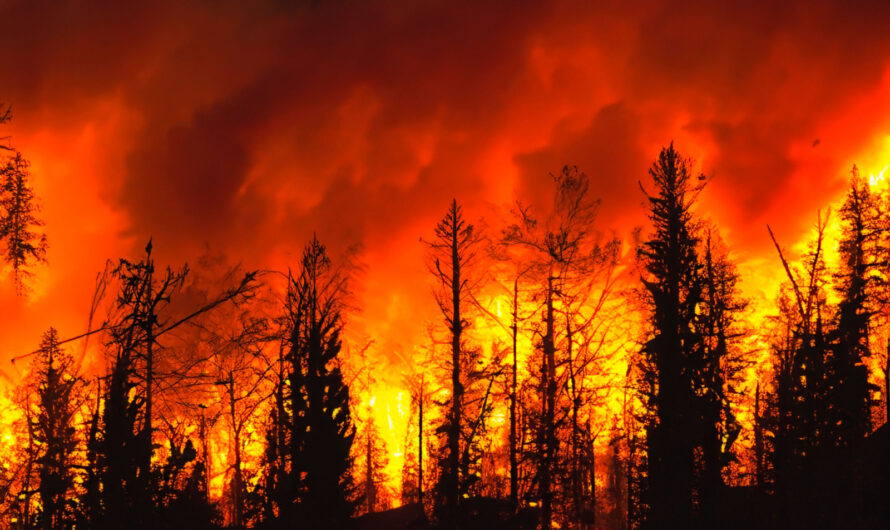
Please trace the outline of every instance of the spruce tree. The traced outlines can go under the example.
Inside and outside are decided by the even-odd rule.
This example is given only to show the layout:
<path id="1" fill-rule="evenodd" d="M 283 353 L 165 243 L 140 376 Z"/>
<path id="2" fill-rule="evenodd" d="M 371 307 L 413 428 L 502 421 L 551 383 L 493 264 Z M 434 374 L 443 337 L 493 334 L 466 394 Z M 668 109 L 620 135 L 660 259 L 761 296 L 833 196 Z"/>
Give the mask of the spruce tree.
<path id="1" fill-rule="evenodd" d="M 836 446 L 849 448 L 858 444 L 871 430 L 868 370 L 864 360 L 869 357 L 871 321 L 877 310 L 876 289 L 879 276 L 883 231 L 879 208 L 867 182 L 862 179 L 854 166 L 845 200 L 840 212 L 842 234 L 839 246 L 840 268 L 836 275 L 836 287 L 841 299 L 837 307 L 836 326 L 833 351 L 829 369 L 835 381 L 832 390 L 832 411 L 830 420 L 836 433 Z"/>
<path id="2" fill-rule="evenodd" d="M 692 520 L 693 449 L 689 437 L 696 427 L 692 410 L 695 400 L 687 363 L 700 354 L 701 338 L 693 324 L 696 318 L 696 309 L 702 301 L 701 265 L 699 261 L 697 227 L 691 209 L 697 190 L 689 165 L 672 146 L 662 150 L 650 173 L 657 189 L 656 195 L 648 197 L 654 232 L 638 251 L 645 270 L 643 281 L 651 312 L 650 323 L 653 336 L 644 344 L 645 370 L 650 382 L 646 397 L 652 414 L 646 432 L 648 455 L 648 503 L 650 508 L 649 521 L 654 528 L 689 528 Z"/>
<path id="3" fill-rule="evenodd" d="M 266 476 L 273 502 L 269 515 L 277 515 L 278 524 L 299 528 L 339 528 L 344 526 L 355 510 L 351 449 L 355 433 L 349 407 L 349 390 L 343 379 L 339 362 L 348 281 L 342 270 L 334 268 L 324 246 L 314 236 L 304 250 L 298 277 L 290 276 L 285 308 L 286 333 L 282 362 L 284 379 L 278 384 L 267 453 L 272 473 Z"/>
<path id="4" fill-rule="evenodd" d="M 4 242 L 3 258 L 12 268 L 17 291 L 21 294 L 26 288 L 25 279 L 30 276 L 29 267 L 37 263 L 45 262 L 48 245 L 46 235 L 40 230 L 44 223 L 38 215 L 39 205 L 30 180 L 30 164 L 19 151 L 7 145 L 0 144 L 0 149 L 9 153 L 0 162 L 0 241 Z M 11 118 L 11 112 L 8 106 L 0 116 L 0 124 L 8 122 Z"/>
<path id="5" fill-rule="evenodd" d="M 37 454 L 35 459 L 38 482 L 36 489 L 39 497 L 41 509 L 37 518 L 39 528 L 47 529 L 68 528 L 73 524 L 73 505 L 70 501 L 74 486 L 76 461 L 74 453 L 77 446 L 76 428 L 77 396 L 80 380 L 74 372 L 73 360 L 61 349 L 59 336 L 55 328 L 50 328 L 44 335 L 32 365 L 37 410 L 29 415 Z"/>
<path id="6" fill-rule="evenodd" d="M 646 429 L 647 467 L 645 500 L 648 505 L 647 523 L 653 528 L 687 528 L 691 526 L 712 526 L 717 502 L 716 495 L 722 485 L 721 472 L 729 456 L 729 449 L 738 432 L 725 395 L 725 374 L 735 315 L 741 308 L 736 292 L 734 271 L 726 259 L 714 253 L 710 241 L 702 239 L 702 225 L 691 209 L 706 179 L 692 175 L 690 161 L 681 157 L 672 145 L 663 149 L 650 170 L 657 192 L 648 196 L 653 232 L 637 251 L 642 267 L 643 298 L 648 306 L 650 334 L 642 350 L 643 393 L 649 412 Z"/>
<path id="7" fill-rule="evenodd" d="M 469 447 L 473 442 L 473 436 L 464 439 L 466 395 L 475 382 L 467 371 L 472 365 L 467 358 L 475 354 L 466 344 L 465 336 L 470 324 L 466 317 L 472 294 L 476 286 L 476 281 L 470 274 L 473 265 L 477 260 L 479 238 L 477 229 L 465 219 L 462 209 L 454 198 L 445 215 L 436 226 L 434 239 L 428 243 L 430 261 L 428 267 L 436 280 L 437 286 L 435 293 L 437 303 L 449 333 L 450 397 L 445 422 L 439 431 L 445 433 L 445 449 L 442 460 L 442 468 L 436 488 L 442 523 L 447 528 L 457 528 L 462 492 L 467 492 L 471 479 L 466 472 L 469 466 L 462 462 L 462 454 L 470 455 Z"/>

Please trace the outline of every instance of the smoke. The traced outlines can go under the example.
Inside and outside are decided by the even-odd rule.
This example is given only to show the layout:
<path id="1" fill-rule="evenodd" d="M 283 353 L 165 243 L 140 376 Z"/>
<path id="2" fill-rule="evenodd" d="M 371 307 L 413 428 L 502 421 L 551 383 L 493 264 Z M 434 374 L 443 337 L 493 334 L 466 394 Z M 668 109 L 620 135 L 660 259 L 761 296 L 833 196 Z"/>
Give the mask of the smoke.
<path id="1" fill-rule="evenodd" d="M 119 3 L 71 2 L 47 8 L 34 2 L 6 1 L 0 21 L 0 46 L 7 52 L 0 76 L 0 98 L 14 105 L 13 142 L 31 159 L 52 245 L 49 269 L 39 271 L 34 296 L 22 301 L 4 290 L 2 300 L 17 331 L 0 339 L 2 355 L 33 345 L 51 322 L 69 336 L 79 332 L 95 274 L 104 259 L 137 253 L 150 235 L 164 260 L 192 260 L 209 243 L 251 266 L 283 267 L 294 262 L 306 238 L 315 232 L 337 252 L 361 242 L 368 271 L 361 281 L 364 331 L 385 336 L 386 348 L 408 348 L 432 314 L 419 237 L 428 235 L 453 195 L 465 203 L 471 216 L 489 215 L 488 205 L 540 199 L 551 172 L 576 164 L 592 178 L 592 192 L 602 198 L 600 224 L 623 233 L 646 221 L 639 184 L 659 147 L 673 140 L 711 179 L 701 209 L 721 225 L 729 243 L 752 259 L 770 251 L 763 225 L 768 221 L 790 242 L 803 235 L 818 209 L 838 196 L 850 165 L 875 137 L 887 133 L 888 51 L 887 6 L 822 2 L 744 4 L 640 2 L 595 6 L 585 2 L 293 2 Z"/>

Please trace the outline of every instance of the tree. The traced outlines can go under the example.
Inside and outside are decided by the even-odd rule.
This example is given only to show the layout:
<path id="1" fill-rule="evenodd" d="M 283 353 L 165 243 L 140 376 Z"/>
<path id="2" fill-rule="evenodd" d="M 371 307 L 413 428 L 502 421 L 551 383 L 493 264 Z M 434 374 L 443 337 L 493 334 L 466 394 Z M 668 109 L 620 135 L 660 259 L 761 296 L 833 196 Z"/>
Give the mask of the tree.
<path id="1" fill-rule="evenodd" d="M 556 485 L 564 479 L 568 482 L 564 518 L 574 522 L 592 519 L 595 485 L 583 475 L 593 466 L 592 434 L 586 427 L 590 422 L 590 410 L 582 411 L 583 403 L 593 404 L 587 376 L 592 375 L 595 359 L 602 351 L 608 325 L 599 326 L 609 320 L 602 311 L 613 287 L 612 273 L 616 265 L 620 247 L 616 239 L 601 240 L 594 228 L 598 202 L 589 195 L 589 178 L 575 167 L 567 166 L 557 175 L 552 175 L 555 186 L 552 205 L 543 217 L 521 204 L 515 210 L 515 221 L 503 231 L 502 240 L 517 261 L 527 264 L 530 277 L 538 283 L 536 298 L 542 301 L 540 324 L 537 330 L 540 370 L 533 371 L 538 397 L 538 411 L 530 411 L 529 416 L 536 425 L 536 450 L 529 455 L 535 462 L 536 495 L 540 502 L 542 527 L 549 528 L 553 519 L 557 494 Z M 564 438 L 567 451 L 562 454 L 560 438 Z"/>
<path id="2" fill-rule="evenodd" d="M 379 372 L 379 362 L 368 358 L 367 353 L 374 341 L 369 341 L 360 351 L 357 356 L 361 362 L 358 371 L 351 379 L 351 387 L 359 390 L 352 395 L 354 399 L 353 408 L 356 412 L 358 426 L 356 438 L 360 442 L 355 445 L 356 453 L 355 460 L 359 462 L 360 469 L 354 470 L 357 488 L 357 498 L 361 500 L 364 513 L 371 513 L 390 508 L 394 495 L 388 484 L 386 468 L 389 461 L 385 440 L 381 437 L 374 412 L 376 399 L 374 392 L 377 380 L 374 372 Z M 357 400 L 360 395 L 362 402 Z"/>
<path id="3" fill-rule="evenodd" d="M 390 508 L 393 494 L 387 484 L 388 480 L 386 469 L 388 462 L 388 456 L 385 442 L 379 434 L 377 425 L 372 412 L 365 421 L 360 433 L 361 445 L 361 458 L 362 462 L 361 477 L 362 481 L 359 487 L 359 497 L 363 499 L 364 510 L 367 514 Z"/>
<path id="4" fill-rule="evenodd" d="M 702 345 L 699 359 L 691 359 L 698 407 L 695 412 L 699 430 L 696 434 L 695 446 L 702 448 L 697 463 L 697 490 L 700 507 L 700 517 L 709 526 L 719 525 L 716 512 L 723 483 L 722 474 L 725 467 L 736 458 L 731 448 L 741 432 L 741 427 L 732 410 L 730 393 L 740 382 L 740 374 L 747 363 L 737 347 L 739 340 L 746 335 L 739 322 L 740 313 L 747 307 L 747 301 L 742 298 L 738 286 L 739 275 L 715 231 L 707 227 L 703 240 L 702 273 L 703 292 L 696 325 L 701 331 Z"/>
<path id="5" fill-rule="evenodd" d="M 81 382 L 74 370 L 73 361 L 59 346 L 59 335 L 53 327 L 44 334 L 39 350 L 32 363 L 38 409 L 33 417 L 31 427 L 38 452 L 36 458 L 38 482 L 37 491 L 40 499 L 41 511 L 38 518 L 38 526 L 47 530 L 72 526 L 73 522 L 71 495 L 74 485 L 76 463 L 74 454 L 78 443 L 76 432 L 76 415 L 78 407 L 78 393 Z"/>
<path id="6" fill-rule="evenodd" d="M 37 215 L 40 209 L 30 180 L 29 163 L 18 150 L 6 145 L 0 145 L 2 149 L 12 154 L 0 163 L 0 239 L 5 243 L 4 260 L 12 267 L 17 291 L 20 295 L 25 289 L 25 280 L 30 274 L 28 267 L 35 263 L 45 262 L 48 245 L 46 235 L 40 232 L 43 222 Z M 12 119 L 10 110 L 8 106 L 0 117 L 0 125 Z"/>
<path id="7" fill-rule="evenodd" d="M 839 243 L 840 269 L 835 276 L 837 292 L 842 297 L 837 307 L 836 330 L 832 339 L 836 344 L 833 349 L 831 363 L 836 382 L 833 399 L 835 410 L 830 421 L 834 426 L 838 446 L 848 448 L 857 444 L 871 431 L 871 421 L 868 370 L 864 360 L 870 355 L 871 320 L 877 311 L 877 290 L 883 258 L 882 245 L 885 229 L 882 225 L 879 206 L 867 183 L 860 176 L 854 166 L 845 200 L 840 212 L 842 235 Z"/>
<path id="8" fill-rule="evenodd" d="M 429 270 L 437 282 L 436 301 L 450 335 L 450 360 L 451 374 L 450 410 L 443 428 L 446 435 L 446 456 L 437 489 L 442 497 L 443 518 L 446 527 L 456 527 L 458 523 L 458 512 L 462 489 L 466 490 L 469 477 L 461 475 L 462 429 L 464 398 L 467 383 L 465 366 L 468 350 L 465 340 L 465 333 L 470 326 L 464 315 L 472 293 L 476 286 L 475 280 L 468 274 L 476 261 L 480 239 L 475 227 L 464 219 L 462 209 L 454 198 L 444 217 L 436 226 L 434 239 L 427 243 L 429 250 Z"/>
<path id="9" fill-rule="evenodd" d="M 656 528 L 683 528 L 698 525 L 712 526 L 721 471 L 731 444 L 738 434 L 724 394 L 724 371 L 734 314 L 740 310 L 735 291 L 735 274 L 726 262 L 714 254 L 711 243 L 702 241 L 700 224 L 691 210 L 706 180 L 702 175 L 694 182 L 690 161 L 681 157 L 672 144 L 662 150 L 649 172 L 657 190 L 654 195 L 647 194 L 653 231 L 638 249 L 638 258 L 642 267 L 643 297 L 648 306 L 650 335 L 642 350 L 643 391 L 649 414 L 646 430 L 648 472 L 647 481 L 648 524 Z"/>
<path id="10" fill-rule="evenodd" d="M 228 428 L 233 462 L 231 467 L 232 477 L 230 488 L 232 502 L 231 507 L 231 520 L 234 528 L 243 528 L 246 522 L 245 505 L 248 494 L 244 474 L 244 449 L 248 436 L 247 429 L 254 419 L 256 411 L 265 403 L 265 397 L 261 389 L 265 382 L 262 372 L 257 368 L 256 358 L 260 355 L 263 341 L 262 336 L 265 332 L 265 322 L 242 313 L 238 329 L 230 336 L 217 337 L 215 356 L 211 359 L 217 378 L 214 384 L 221 389 L 221 413 Z M 205 456 L 205 466 L 210 464 Z"/>
<path id="11" fill-rule="evenodd" d="M 422 350 L 416 350 L 410 355 L 396 351 L 399 363 L 407 368 L 403 373 L 404 386 L 408 388 L 411 400 L 404 442 L 405 454 L 401 476 L 401 496 L 402 504 L 419 503 L 425 511 L 424 503 L 430 499 L 425 493 L 429 490 L 427 484 L 435 473 L 428 473 L 429 459 L 424 460 L 424 454 L 432 454 L 432 439 L 427 434 L 426 429 L 425 412 L 431 403 L 434 391 L 430 390 L 431 384 L 426 380 L 434 347 L 430 347 Z M 430 341 L 433 342 L 433 330 L 429 328 Z"/>
<path id="12" fill-rule="evenodd" d="M 153 405 L 156 388 L 156 355 L 160 347 L 159 339 L 199 316 L 227 302 L 239 303 L 249 298 L 255 289 L 255 273 L 249 272 L 238 282 L 196 309 L 186 311 L 184 315 L 161 320 L 161 315 L 184 284 L 188 271 L 187 267 L 175 270 L 168 267 L 159 280 L 155 275 L 152 245 L 149 240 L 144 258 L 137 262 L 121 259 L 113 274 L 120 286 L 111 311 L 101 329 L 108 331 L 107 352 L 109 356 L 109 368 L 91 424 L 88 440 L 88 451 L 91 471 L 95 476 L 88 480 L 84 498 L 85 524 L 100 528 L 116 528 L 122 525 L 138 525 L 185 524 L 167 520 L 170 515 L 161 510 L 164 498 L 185 493 L 165 491 L 159 486 L 172 484 L 169 472 L 182 470 L 196 455 L 189 442 L 170 444 L 167 467 L 155 468 L 151 462 L 155 451 Z"/>
<path id="13" fill-rule="evenodd" d="M 781 511 L 779 515 L 781 524 L 825 525 L 826 504 L 831 502 L 831 474 L 827 470 L 826 450 L 833 445 L 832 438 L 830 389 L 833 385 L 834 374 L 829 372 L 830 343 L 829 337 L 832 309 L 828 301 L 829 275 L 824 259 L 826 219 L 820 214 L 816 227 L 816 235 L 799 267 L 789 264 L 770 229 L 770 233 L 788 278 L 778 301 L 780 331 L 772 346 L 775 358 L 775 422 L 774 449 L 771 460 L 775 475 L 775 489 Z"/>
<path id="14" fill-rule="evenodd" d="M 344 383 L 339 363 L 344 314 L 348 292 L 348 277 L 341 268 L 333 268 L 324 246 L 314 236 L 304 250 L 298 277 L 289 274 L 285 311 L 286 332 L 281 362 L 284 378 L 278 382 L 271 427 L 267 436 L 267 457 L 270 467 L 267 477 L 267 488 L 280 523 L 303 528 L 341 528 L 354 512 L 351 449 L 355 433 L 349 407 L 349 389 Z"/>
<path id="15" fill-rule="evenodd" d="M 222 502 L 227 522 L 235 528 L 243 528 L 258 517 L 258 494 L 249 487 L 251 474 L 260 470 L 250 449 L 254 428 L 269 396 L 268 363 L 265 348 L 273 339 L 274 332 L 266 315 L 267 301 L 260 295 L 255 295 L 245 303 L 228 305 L 194 319 L 189 327 L 183 354 L 174 359 L 176 367 L 170 371 L 177 374 L 177 380 L 165 385 L 174 402 L 188 404 L 184 407 L 174 407 L 167 413 L 173 416 L 198 415 L 203 465 L 207 479 L 205 483 L 205 499 L 210 497 L 208 482 L 213 473 L 213 426 L 220 420 L 220 429 L 226 430 L 225 443 L 217 445 L 226 451 L 225 485 Z M 217 253 L 210 253 L 201 257 L 189 289 L 182 294 L 208 304 L 213 298 L 213 293 L 220 285 L 230 287 L 239 277 L 240 267 L 229 267 L 224 256 Z"/>
<path id="16" fill-rule="evenodd" d="M 72 500 L 79 461 L 76 456 L 78 442 L 76 434 L 76 416 L 78 412 L 81 382 L 76 376 L 72 360 L 61 348 L 58 334 L 53 327 L 44 333 L 39 349 L 33 351 L 30 371 L 24 383 L 15 389 L 22 418 L 20 425 L 26 443 L 20 447 L 16 458 L 19 462 L 14 479 L 4 485 L 4 497 L 15 486 L 17 490 L 6 511 L 11 527 L 29 529 L 71 528 L 75 522 L 75 504 Z"/>

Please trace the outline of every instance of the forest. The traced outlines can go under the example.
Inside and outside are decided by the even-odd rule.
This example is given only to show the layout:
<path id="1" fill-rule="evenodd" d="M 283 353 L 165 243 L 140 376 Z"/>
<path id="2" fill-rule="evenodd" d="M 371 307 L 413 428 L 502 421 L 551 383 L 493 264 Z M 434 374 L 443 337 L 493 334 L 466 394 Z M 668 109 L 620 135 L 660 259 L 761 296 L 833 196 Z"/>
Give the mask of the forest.
<path id="1" fill-rule="evenodd" d="M 439 311 L 434 322 L 416 321 L 429 339 L 401 357 L 397 375 L 381 368 L 374 338 L 350 334 L 351 321 L 362 313 L 353 291 L 364 270 L 360 251 L 334 255 L 317 236 L 309 239 L 286 270 L 248 270 L 211 251 L 194 264 L 155 265 L 155 250 L 165 242 L 148 239 L 141 254 L 110 259 L 98 275 L 82 333 L 62 336 L 48 320 L 45 333 L 11 360 L 25 374 L 3 392 L 0 443 L 0 526 L 11 529 L 542 528 L 591 529 L 684 528 L 888 528 L 890 390 L 890 187 L 851 170 L 842 203 L 813 213 L 811 239 L 798 258 L 769 226 L 755 227 L 775 244 L 773 271 L 780 271 L 770 307 L 755 307 L 742 291 L 743 273 L 699 197 L 710 181 L 673 143 L 666 144 L 639 178 L 640 198 L 650 221 L 624 241 L 596 217 L 601 203 L 583 167 L 568 166 L 543 177 L 552 192 L 538 203 L 506 205 L 493 219 L 469 219 L 459 197 L 441 202 L 441 219 L 420 236 L 430 288 L 427 301 Z M 45 233 L 27 159 L 6 140 L 0 182 L 0 229 L 7 280 L 25 294 L 54 234 Z M 374 400 L 382 384 L 398 377 L 400 426 Z"/>

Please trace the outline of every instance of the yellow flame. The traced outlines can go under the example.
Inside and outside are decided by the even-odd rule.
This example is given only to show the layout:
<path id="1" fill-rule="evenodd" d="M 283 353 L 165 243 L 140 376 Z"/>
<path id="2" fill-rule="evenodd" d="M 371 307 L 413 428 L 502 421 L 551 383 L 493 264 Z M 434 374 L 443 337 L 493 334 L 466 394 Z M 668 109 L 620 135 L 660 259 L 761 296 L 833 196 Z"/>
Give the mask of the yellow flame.
<path id="1" fill-rule="evenodd" d="M 886 172 L 890 169 L 890 165 L 886 165 L 882 170 L 877 173 L 870 174 L 869 178 L 869 182 L 872 187 L 876 187 L 880 185 L 884 185 Z"/>

